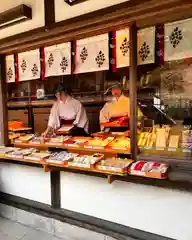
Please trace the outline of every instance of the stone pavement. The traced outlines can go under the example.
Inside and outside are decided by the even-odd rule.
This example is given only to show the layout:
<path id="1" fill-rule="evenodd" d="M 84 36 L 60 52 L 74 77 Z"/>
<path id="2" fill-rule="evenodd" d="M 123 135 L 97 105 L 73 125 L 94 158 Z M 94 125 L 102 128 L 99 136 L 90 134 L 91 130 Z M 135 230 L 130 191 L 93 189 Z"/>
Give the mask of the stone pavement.
<path id="1" fill-rule="evenodd" d="M 4 218 L 0 218 L 0 240 L 61 240 L 61 238 L 58 238 L 52 235 L 30 228 L 18 223 L 12 221 Z"/>

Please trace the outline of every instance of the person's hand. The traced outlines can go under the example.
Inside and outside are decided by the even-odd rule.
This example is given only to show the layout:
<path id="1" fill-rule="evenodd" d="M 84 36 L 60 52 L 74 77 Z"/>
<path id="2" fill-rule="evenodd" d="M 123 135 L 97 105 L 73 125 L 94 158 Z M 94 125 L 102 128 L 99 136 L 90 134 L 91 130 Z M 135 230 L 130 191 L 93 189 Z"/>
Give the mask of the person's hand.
<path id="1" fill-rule="evenodd" d="M 46 138 L 47 134 L 47 131 L 46 131 L 42 133 L 41 136 L 42 138 Z"/>

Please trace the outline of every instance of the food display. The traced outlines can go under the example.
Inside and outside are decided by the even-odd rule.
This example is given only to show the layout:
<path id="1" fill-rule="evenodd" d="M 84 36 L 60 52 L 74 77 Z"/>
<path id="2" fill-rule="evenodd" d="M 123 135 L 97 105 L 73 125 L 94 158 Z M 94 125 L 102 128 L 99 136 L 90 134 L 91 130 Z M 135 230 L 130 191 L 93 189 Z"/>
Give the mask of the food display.
<path id="1" fill-rule="evenodd" d="M 22 128 L 24 127 L 24 123 L 20 121 L 9 121 L 8 124 L 8 128 L 9 130 L 13 130 L 17 129 Z"/>
<path id="2" fill-rule="evenodd" d="M 11 142 L 17 138 L 18 138 L 22 135 L 19 133 L 9 133 L 8 138 L 9 136 L 9 139 Z"/>
<path id="3" fill-rule="evenodd" d="M 5 155 L 13 151 L 15 150 L 13 149 L 15 148 L 11 147 L 0 146 L 0 157 L 5 157 Z"/>
<path id="4" fill-rule="evenodd" d="M 41 136 L 37 135 L 33 136 L 33 137 L 29 142 L 29 143 L 34 144 L 41 144 L 43 140 Z"/>
<path id="5" fill-rule="evenodd" d="M 92 138 L 88 137 L 74 137 L 72 138 L 71 138 L 64 142 L 64 145 L 71 147 L 79 147 L 84 145 L 84 143 L 85 143 Z"/>
<path id="6" fill-rule="evenodd" d="M 30 160 L 39 161 L 47 159 L 51 154 L 51 153 L 47 151 L 47 152 L 45 151 L 41 151 L 43 152 L 34 152 L 29 155 L 24 156 L 25 161 L 26 160 Z"/>
<path id="7" fill-rule="evenodd" d="M 53 137 L 48 141 L 47 140 L 46 144 L 57 145 L 64 145 L 62 144 L 70 138 L 69 136 L 55 136 Z"/>
<path id="8" fill-rule="evenodd" d="M 75 127 L 72 125 L 66 125 L 64 126 L 63 126 L 56 130 L 58 131 L 55 132 L 60 133 L 66 133 L 64 132 L 68 133 Z"/>
<path id="9" fill-rule="evenodd" d="M 67 161 L 74 159 L 78 154 L 74 153 L 69 153 L 65 151 L 60 151 L 62 152 L 56 152 L 51 154 L 50 157 L 45 161 L 48 163 L 64 164 L 65 162 L 67 165 Z"/>
<path id="10" fill-rule="evenodd" d="M 192 150 L 192 130 L 191 130 L 187 127 L 185 127 L 182 132 L 181 143 L 181 147 L 186 150 L 188 150 L 186 149 Z"/>
<path id="11" fill-rule="evenodd" d="M 135 175 L 140 176 L 154 178 L 163 179 L 167 178 L 167 174 L 168 166 L 166 163 L 150 162 L 142 161 L 138 161 L 134 163 L 133 163 L 130 168 L 129 172 L 131 175 Z"/>
<path id="12" fill-rule="evenodd" d="M 15 149 L 11 152 L 6 154 L 7 157 L 12 158 L 16 158 L 20 159 L 25 158 L 23 157 L 31 154 L 37 151 L 36 149 L 32 148 L 21 149 L 19 148 L 13 148 Z"/>
<path id="13" fill-rule="evenodd" d="M 15 143 L 26 143 L 30 141 L 33 137 L 35 135 L 31 134 L 27 134 L 25 135 L 18 137 L 20 138 L 15 139 Z"/>
<path id="14" fill-rule="evenodd" d="M 111 149 L 121 150 L 125 150 L 130 149 L 130 139 L 127 137 L 119 137 L 115 138 L 109 145 L 108 143 L 108 147 L 113 148 Z"/>
<path id="15" fill-rule="evenodd" d="M 101 123 L 101 126 L 106 127 L 119 127 L 121 126 L 128 127 L 128 123 L 129 119 L 128 117 L 117 117 L 113 119 L 110 119 L 110 122 L 105 122 Z"/>
<path id="16" fill-rule="evenodd" d="M 92 139 L 87 141 L 84 146 L 86 148 L 93 148 L 102 149 L 106 146 L 112 141 L 114 140 L 114 137 L 96 137 Z"/>
<path id="17" fill-rule="evenodd" d="M 68 163 L 68 167 L 69 166 L 84 168 L 90 168 L 97 162 L 104 158 L 104 155 L 103 154 L 95 153 L 97 154 L 82 156 L 75 156 L 72 161 Z"/>
<path id="18" fill-rule="evenodd" d="M 105 160 L 101 160 L 97 165 L 96 168 L 99 170 L 111 172 L 120 173 L 125 173 L 125 175 L 128 171 L 128 168 L 133 161 L 133 160 L 125 158 L 126 159 L 118 158 L 109 158 Z"/>

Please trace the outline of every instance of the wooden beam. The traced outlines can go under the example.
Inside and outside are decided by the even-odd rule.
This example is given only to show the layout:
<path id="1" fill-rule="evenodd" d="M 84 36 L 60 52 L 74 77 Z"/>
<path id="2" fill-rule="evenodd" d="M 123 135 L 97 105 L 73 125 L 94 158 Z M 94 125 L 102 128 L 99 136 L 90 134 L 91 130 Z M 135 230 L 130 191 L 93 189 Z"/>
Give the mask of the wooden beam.
<path id="1" fill-rule="evenodd" d="M 44 0 L 44 10 L 45 26 L 45 30 L 48 31 L 49 31 L 51 26 L 55 23 L 55 5 L 54 0 Z"/>
<path id="2" fill-rule="evenodd" d="M 26 21 L 32 19 L 32 9 L 29 7 L 23 4 L 21 4 L 4 12 L 0 13 L 0 29 L 8 27 L 12 25 L 18 24 L 18 23 Z"/>
<path id="3" fill-rule="evenodd" d="M 1 115 L 0 122 L 0 145 L 7 145 L 8 143 L 8 116 L 7 99 L 7 88 L 6 77 L 5 60 L 5 56 L 0 56 L 0 111 Z"/>
<path id="4" fill-rule="evenodd" d="M 130 64 L 129 68 L 130 88 L 130 92 L 129 90 L 130 98 L 130 127 L 131 147 L 131 151 L 132 159 L 135 160 L 136 160 L 137 156 L 137 87 L 136 89 L 138 77 L 137 66 L 137 31 L 136 22 L 134 22 L 130 27 Z"/>
<path id="5" fill-rule="evenodd" d="M 132 22 L 136 20 L 137 26 L 141 27 L 154 25 L 158 23 L 165 23 L 163 22 L 178 20 L 192 16 L 192 0 L 160 0 L 162 1 L 154 0 L 131 0 L 114 6 L 89 13 L 53 24 L 50 26 L 51 31 L 47 31 L 45 27 L 32 30 L 22 34 L 16 35 L 0 40 L 0 53 L 9 53 L 20 52 L 40 47 L 45 44 L 46 46 L 63 42 L 70 41 L 75 38 L 78 39 L 83 38 L 102 33 L 107 32 L 128 26 Z"/>

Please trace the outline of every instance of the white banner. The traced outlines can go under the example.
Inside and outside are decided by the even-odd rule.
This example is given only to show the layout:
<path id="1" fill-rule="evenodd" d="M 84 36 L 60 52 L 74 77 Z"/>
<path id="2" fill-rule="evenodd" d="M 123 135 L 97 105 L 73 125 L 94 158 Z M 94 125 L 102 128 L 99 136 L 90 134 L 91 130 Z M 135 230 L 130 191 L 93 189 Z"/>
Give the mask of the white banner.
<path id="1" fill-rule="evenodd" d="M 116 58 L 117 68 L 119 68 L 129 66 L 129 29 L 127 28 L 125 29 L 124 29 L 116 31 Z"/>
<path id="2" fill-rule="evenodd" d="M 7 56 L 6 57 L 6 79 L 7 83 L 10 83 L 15 82 L 15 66 L 14 59 L 14 55 L 9 55 Z"/>
<path id="3" fill-rule="evenodd" d="M 47 47 L 44 49 L 45 53 L 45 77 L 53 76 L 66 75 L 71 74 L 71 43 L 69 42 L 65 43 L 64 43 L 48 47 Z"/>
<path id="4" fill-rule="evenodd" d="M 177 60 L 181 59 L 190 58 L 192 57 L 192 19 L 186 19 L 186 20 L 174 22 L 173 23 L 165 24 L 165 49 L 164 51 L 165 61 Z"/>
<path id="5" fill-rule="evenodd" d="M 139 30 L 137 35 L 138 45 L 138 65 L 154 63 L 155 61 L 155 27 L 149 27 L 151 28 L 147 28 Z"/>
<path id="6" fill-rule="evenodd" d="M 80 73 L 91 72 L 95 71 L 108 70 L 109 68 L 109 50 L 108 37 L 108 33 L 80 40 L 77 40 L 76 54 L 75 69 L 75 73 Z"/>
<path id="7" fill-rule="evenodd" d="M 37 50 L 27 51 L 29 52 L 20 53 L 18 54 L 19 80 L 20 81 L 32 80 L 40 78 L 40 70 L 41 72 L 40 65 L 40 53 L 38 48 Z"/>

